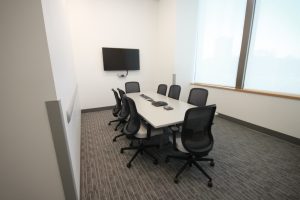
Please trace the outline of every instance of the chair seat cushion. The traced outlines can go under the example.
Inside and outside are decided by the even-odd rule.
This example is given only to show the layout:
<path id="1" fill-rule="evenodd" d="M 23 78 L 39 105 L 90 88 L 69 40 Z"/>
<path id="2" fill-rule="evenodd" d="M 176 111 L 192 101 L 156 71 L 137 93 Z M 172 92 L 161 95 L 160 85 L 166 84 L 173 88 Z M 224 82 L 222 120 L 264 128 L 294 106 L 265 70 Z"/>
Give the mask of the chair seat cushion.
<path id="1" fill-rule="evenodd" d="M 140 128 L 138 132 L 135 136 L 137 138 L 138 138 L 142 139 L 147 138 L 147 126 L 143 123 L 142 122 Z M 150 135 L 151 137 L 154 136 L 158 135 L 163 134 L 163 129 L 159 129 L 151 128 L 151 135 Z"/>
<path id="2" fill-rule="evenodd" d="M 178 132 L 176 135 L 176 148 L 180 151 L 185 153 L 189 153 L 184 147 L 182 143 L 181 136 L 180 132 L 179 134 Z M 173 135 L 170 135 L 169 138 L 169 140 L 172 144 L 173 142 Z"/>

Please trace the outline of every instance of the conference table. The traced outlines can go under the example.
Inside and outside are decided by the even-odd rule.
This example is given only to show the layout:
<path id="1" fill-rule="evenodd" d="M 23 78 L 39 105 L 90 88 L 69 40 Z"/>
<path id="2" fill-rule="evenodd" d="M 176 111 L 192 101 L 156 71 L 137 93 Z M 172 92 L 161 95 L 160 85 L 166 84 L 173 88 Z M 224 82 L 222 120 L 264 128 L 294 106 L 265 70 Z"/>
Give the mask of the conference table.
<path id="1" fill-rule="evenodd" d="M 196 107 L 195 106 L 179 100 L 173 99 L 163 95 L 153 92 L 143 92 L 139 93 L 128 93 L 125 95 L 133 99 L 136 105 L 137 111 L 141 117 L 145 120 L 154 128 L 163 128 L 165 133 L 167 132 L 167 128 L 172 125 L 180 124 L 184 122 L 185 112 L 190 108 Z M 155 101 L 162 101 L 166 102 L 169 106 L 173 108 L 173 110 L 168 110 L 164 109 L 164 106 L 156 107 L 149 101 L 145 98 L 141 96 L 143 94 L 151 98 Z M 161 147 L 163 144 L 163 137 L 161 137 Z"/>
<path id="2" fill-rule="evenodd" d="M 163 95 L 153 92 L 143 92 L 141 93 L 127 93 L 126 95 L 134 100 L 139 114 L 141 116 L 149 123 L 150 123 L 152 127 L 157 128 L 161 128 L 173 125 L 182 123 L 184 120 L 185 112 L 190 108 L 196 107 L 195 106 L 182 101 L 173 99 Z M 155 101 L 162 101 L 166 102 L 169 106 L 173 108 L 173 110 L 166 110 L 163 106 L 157 107 L 152 105 L 152 102 L 148 101 L 140 95 L 143 94 L 151 98 Z"/>

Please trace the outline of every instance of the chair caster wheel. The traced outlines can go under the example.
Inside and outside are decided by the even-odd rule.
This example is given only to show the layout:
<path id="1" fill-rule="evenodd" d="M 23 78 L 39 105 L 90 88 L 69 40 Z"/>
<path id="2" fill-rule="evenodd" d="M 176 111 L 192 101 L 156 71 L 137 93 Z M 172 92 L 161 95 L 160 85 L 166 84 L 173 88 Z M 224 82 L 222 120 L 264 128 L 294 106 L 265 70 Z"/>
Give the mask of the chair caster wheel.
<path id="1" fill-rule="evenodd" d="M 166 157 L 165 159 L 165 163 L 171 162 L 170 161 L 169 157 Z"/>
<path id="2" fill-rule="evenodd" d="M 131 168 L 131 164 L 129 162 L 127 165 L 128 168 Z"/>
<path id="3" fill-rule="evenodd" d="M 154 160 L 153 163 L 155 165 L 159 164 L 158 163 L 158 160 Z"/>
<path id="4" fill-rule="evenodd" d="M 113 142 L 116 142 L 116 138 L 115 139 L 114 137 Z"/>
<path id="5" fill-rule="evenodd" d="M 211 165 L 212 167 L 216 165 L 215 164 L 214 161 L 211 161 L 210 163 L 210 167 Z"/>
<path id="6" fill-rule="evenodd" d="M 122 155 L 124 153 L 123 149 L 121 149 L 120 152 Z"/>
<path id="7" fill-rule="evenodd" d="M 111 125 L 111 122 L 109 122 L 108 125 Z"/>
<path id="8" fill-rule="evenodd" d="M 179 182 L 178 178 L 174 178 L 174 183 L 176 184 L 180 183 Z"/>
<path id="9" fill-rule="evenodd" d="M 211 187 L 213 186 L 212 181 L 208 181 L 208 185 L 207 183 L 208 187 L 212 188 Z"/>

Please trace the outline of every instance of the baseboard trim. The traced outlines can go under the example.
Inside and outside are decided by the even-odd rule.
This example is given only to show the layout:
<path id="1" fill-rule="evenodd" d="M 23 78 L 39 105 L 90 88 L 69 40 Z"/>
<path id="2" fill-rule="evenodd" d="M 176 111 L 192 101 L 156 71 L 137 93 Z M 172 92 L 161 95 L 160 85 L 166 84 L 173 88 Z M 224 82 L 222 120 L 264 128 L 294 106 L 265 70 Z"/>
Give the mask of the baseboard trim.
<path id="1" fill-rule="evenodd" d="M 105 107 L 92 108 L 88 109 L 82 109 L 81 112 L 82 113 L 96 112 L 101 111 L 110 110 L 114 108 L 114 106 L 107 106 Z"/>
<path id="2" fill-rule="evenodd" d="M 276 131 L 263 127 L 247 122 L 236 118 L 219 113 L 218 112 L 218 116 L 225 119 L 239 124 L 247 127 L 254 130 L 267 134 L 292 143 L 298 145 L 300 145 L 300 139 L 289 135 L 287 135 L 283 133 Z"/>

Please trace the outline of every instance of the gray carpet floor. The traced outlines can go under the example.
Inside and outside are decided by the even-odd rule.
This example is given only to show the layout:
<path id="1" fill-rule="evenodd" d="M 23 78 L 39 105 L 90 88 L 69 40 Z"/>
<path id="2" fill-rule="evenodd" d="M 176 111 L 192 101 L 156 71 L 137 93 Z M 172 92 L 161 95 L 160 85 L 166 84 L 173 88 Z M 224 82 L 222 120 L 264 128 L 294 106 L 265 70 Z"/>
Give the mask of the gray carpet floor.
<path id="1" fill-rule="evenodd" d="M 215 166 L 211 167 L 208 163 L 199 163 L 213 179 L 213 187 L 208 189 L 206 177 L 195 167 L 187 168 L 180 177 L 179 185 L 174 183 L 173 179 L 178 170 L 185 163 L 182 161 L 172 160 L 168 163 L 164 162 L 165 155 L 174 153 L 170 145 L 160 149 L 154 149 L 150 151 L 159 159 L 159 164 L 155 166 L 147 155 L 139 155 L 134 161 L 131 168 L 127 169 L 126 165 L 135 151 L 127 151 L 120 155 L 120 148 L 128 146 L 129 142 L 125 137 L 121 138 L 116 142 L 112 142 L 112 138 L 119 133 L 114 131 L 115 124 L 108 126 L 107 122 L 113 119 L 111 111 L 103 111 L 86 113 L 82 115 L 81 174 L 81 200 L 107 199 L 150 200 L 165 200 L 218 199 L 238 200 L 275 199 L 281 200 L 292 199 L 300 199 L 300 146 L 260 133 L 221 118 L 216 117 L 214 122 L 213 131 L 215 145 L 209 156 L 215 159 Z"/>

